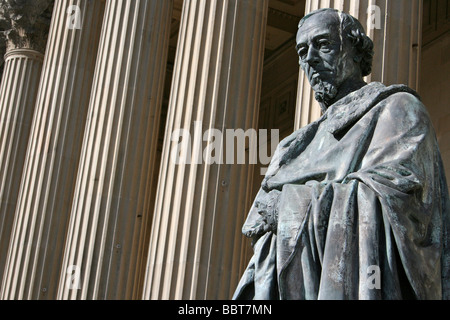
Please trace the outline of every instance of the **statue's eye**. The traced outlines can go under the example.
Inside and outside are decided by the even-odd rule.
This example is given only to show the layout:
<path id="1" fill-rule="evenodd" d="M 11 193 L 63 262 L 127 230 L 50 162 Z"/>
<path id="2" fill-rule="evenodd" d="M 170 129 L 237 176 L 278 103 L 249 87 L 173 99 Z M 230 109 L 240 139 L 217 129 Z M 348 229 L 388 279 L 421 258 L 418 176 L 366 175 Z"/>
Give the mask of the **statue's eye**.
<path id="1" fill-rule="evenodd" d="M 317 41 L 317 48 L 322 51 L 326 51 L 327 52 L 331 50 L 331 41 L 327 39 L 322 39 Z"/>
<path id="2" fill-rule="evenodd" d="M 305 47 L 303 47 L 298 50 L 298 54 L 301 59 L 305 59 L 308 53 L 308 49 Z"/>

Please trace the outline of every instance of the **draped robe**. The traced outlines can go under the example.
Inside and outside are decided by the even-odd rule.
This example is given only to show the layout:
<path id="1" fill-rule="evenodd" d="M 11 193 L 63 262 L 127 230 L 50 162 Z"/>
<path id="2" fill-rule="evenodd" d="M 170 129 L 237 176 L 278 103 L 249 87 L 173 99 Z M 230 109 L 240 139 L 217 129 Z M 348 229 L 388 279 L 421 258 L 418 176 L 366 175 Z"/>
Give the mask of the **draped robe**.
<path id="1" fill-rule="evenodd" d="M 375 81 L 348 95 L 330 107 L 319 120 L 295 132 L 279 144 L 242 230 L 245 235 L 251 237 L 254 253 L 233 296 L 235 300 L 316 299 L 337 300 L 348 299 L 448 299 L 450 295 L 449 212 L 449 195 L 443 166 L 435 134 L 428 113 L 415 92 L 403 85 L 385 86 Z M 268 203 L 274 199 L 278 218 L 275 229 L 264 233 L 257 232 L 265 222 L 257 204 Z"/>

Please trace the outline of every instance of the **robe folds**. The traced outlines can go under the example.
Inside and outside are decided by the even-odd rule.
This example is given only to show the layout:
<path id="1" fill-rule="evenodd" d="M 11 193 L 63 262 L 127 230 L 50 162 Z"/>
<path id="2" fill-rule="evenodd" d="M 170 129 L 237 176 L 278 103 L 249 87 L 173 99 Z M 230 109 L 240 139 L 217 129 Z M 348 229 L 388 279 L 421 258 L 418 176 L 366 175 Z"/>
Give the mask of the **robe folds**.
<path id="1" fill-rule="evenodd" d="M 416 93 L 403 85 L 385 86 L 381 83 L 373 82 L 341 99 L 329 108 L 319 120 L 295 132 L 279 144 L 242 230 L 246 236 L 252 238 L 253 255 L 233 296 L 234 300 L 316 300 L 348 300 L 449 299 L 450 295 L 450 216 L 449 195 L 443 166 L 434 130 L 427 112 Z M 259 209 L 261 205 L 273 207 L 278 216 L 275 228 L 261 232 L 265 220 Z"/>

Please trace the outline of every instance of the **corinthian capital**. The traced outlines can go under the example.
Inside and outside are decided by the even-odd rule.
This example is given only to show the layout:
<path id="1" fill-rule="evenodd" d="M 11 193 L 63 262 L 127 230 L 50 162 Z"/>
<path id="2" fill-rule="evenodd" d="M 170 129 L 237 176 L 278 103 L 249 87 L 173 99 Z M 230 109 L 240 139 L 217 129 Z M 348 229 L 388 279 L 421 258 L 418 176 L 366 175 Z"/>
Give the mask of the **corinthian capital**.
<path id="1" fill-rule="evenodd" d="M 0 9 L 0 80 L 3 70 L 4 57 L 6 49 L 6 44 L 5 31 L 7 28 L 6 20 L 4 18 L 3 8 L 1 6 Z"/>
<path id="2" fill-rule="evenodd" d="M 2 29 L 7 41 L 7 51 L 14 49 L 23 48 L 32 49 L 44 53 L 51 17 L 54 0 L 0 0 L 0 32 Z"/>

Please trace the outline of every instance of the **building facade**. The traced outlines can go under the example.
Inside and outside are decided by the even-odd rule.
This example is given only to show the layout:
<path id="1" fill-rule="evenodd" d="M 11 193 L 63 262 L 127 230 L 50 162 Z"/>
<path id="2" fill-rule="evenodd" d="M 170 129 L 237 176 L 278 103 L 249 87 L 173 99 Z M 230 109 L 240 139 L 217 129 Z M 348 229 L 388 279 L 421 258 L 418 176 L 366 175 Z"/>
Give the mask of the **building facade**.
<path id="1" fill-rule="evenodd" d="M 240 231 L 270 159 L 271 152 L 281 138 L 320 117 L 320 110 L 306 79 L 299 69 L 294 43 L 298 22 L 306 13 L 319 8 L 331 7 L 350 13 L 361 21 L 375 44 L 375 64 L 367 81 L 407 84 L 421 95 L 434 123 L 446 169 L 450 173 L 450 78 L 450 0 L 41 0 L 19 5 L 15 1 L 0 0 L 0 70 L 1 74 L 0 97 L 0 299 L 94 299 L 230 299 L 252 253 L 249 241 Z"/>

